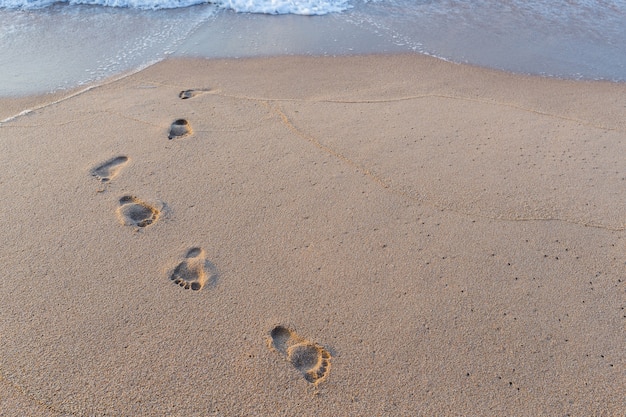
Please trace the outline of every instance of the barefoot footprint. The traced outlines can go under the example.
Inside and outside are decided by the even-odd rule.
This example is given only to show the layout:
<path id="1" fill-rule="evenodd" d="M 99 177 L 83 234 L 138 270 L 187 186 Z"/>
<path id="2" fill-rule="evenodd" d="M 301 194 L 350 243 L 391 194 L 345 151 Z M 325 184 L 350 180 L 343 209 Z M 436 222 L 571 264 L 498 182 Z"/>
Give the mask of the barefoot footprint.
<path id="1" fill-rule="evenodd" d="M 125 196 L 119 199 L 120 206 L 118 207 L 117 212 L 120 221 L 125 225 L 141 227 L 142 228 L 152 224 L 159 218 L 160 210 L 132 196 Z"/>
<path id="2" fill-rule="evenodd" d="M 331 356 L 328 351 L 319 345 L 303 338 L 299 336 L 293 331 L 282 326 L 278 326 L 271 330 L 271 346 L 276 350 L 300 372 L 308 382 L 316 384 L 320 382 L 326 378 L 330 371 L 330 362 Z"/>
<path id="3" fill-rule="evenodd" d="M 168 136 L 168 139 L 178 138 L 190 135 L 192 132 L 191 127 L 189 123 L 186 119 L 177 119 L 171 124 Z"/>
<path id="4" fill-rule="evenodd" d="M 179 98 L 184 99 L 189 99 L 194 97 L 207 91 L 209 91 L 209 89 L 202 89 L 198 90 L 192 89 L 188 89 L 190 90 L 184 90 L 179 93 Z"/>
<path id="5" fill-rule="evenodd" d="M 92 174 L 102 182 L 108 182 L 118 175 L 122 168 L 129 162 L 129 158 L 125 156 L 118 156 L 111 159 L 91 170 Z"/>
<path id="6" fill-rule="evenodd" d="M 178 264 L 170 275 L 170 280 L 181 287 L 186 289 L 190 289 L 197 291 L 203 288 L 207 282 L 215 280 L 216 276 L 215 268 L 212 265 L 206 258 L 204 250 L 198 247 L 195 247 L 188 250 L 183 261 Z"/>

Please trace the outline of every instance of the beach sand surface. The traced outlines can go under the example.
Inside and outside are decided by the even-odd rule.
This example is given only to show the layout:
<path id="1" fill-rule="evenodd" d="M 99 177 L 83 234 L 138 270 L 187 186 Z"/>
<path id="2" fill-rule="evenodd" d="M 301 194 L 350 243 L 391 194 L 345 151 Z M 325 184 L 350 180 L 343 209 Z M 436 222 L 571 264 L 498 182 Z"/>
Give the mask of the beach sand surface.
<path id="1" fill-rule="evenodd" d="M 337 57 L 285 57 L 232 60 L 173 59 L 75 95 L 0 100 L 3 121 L 29 108 L 36 109 L 0 124 L 1 263 L 0 298 L 0 415 L 67 416 L 142 415 L 194 416 L 293 415 L 341 416 L 494 415 L 621 415 L 626 409 L 626 157 L 626 84 L 569 81 L 514 75 L 413 55 Z"/>

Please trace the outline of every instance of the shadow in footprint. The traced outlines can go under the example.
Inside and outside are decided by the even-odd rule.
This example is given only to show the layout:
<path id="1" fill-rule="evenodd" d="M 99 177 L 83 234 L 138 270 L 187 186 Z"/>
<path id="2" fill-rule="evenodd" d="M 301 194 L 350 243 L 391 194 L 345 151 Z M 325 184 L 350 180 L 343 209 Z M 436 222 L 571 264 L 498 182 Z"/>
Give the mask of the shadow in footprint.
<path id="1" fill-rule="evenodd" d="M 273 328 L 270 334 L 271 338 L 271 346 L 277 351 L 299 371 L 308 382 L 316 384 L 326 378 L 330 371 L 330 362 L 331 356 L 329 352 L 321 346 L 297 335 L 294 331 L 282 326 L 278 326 Z"/>
<path id="2" fill-rule="evenodd" d="M 119 199 L 120 206 L 118 207 L 117 212 L 119 218 L 123 225 L 135 226 L 143 228 L 152 224 L 159 219 L 160 210 L 132 196 L 125 196 Z"/>
<path id="3" fill-rule="evenodd" d="M 168 139 L 181 138 L 190 135 L 192 132 L 191 127 L 188 121 L 184 119 L 177 119 L 171 124 L 168 136 Z"/>
<path id="4" fill-rule="evenodd" d="M 118 175 L 122 168 L 129 162 L 129 158 L 125 156 L 117 156 L 96 167 L 92 169 L 91 173 L 102 182 L 108 182 Z"/>
<path id="5" fill-rule="evenodd" d="M 217 278 L 217 270 L 215 266 L 207 260 L 204 250 L 198 247 L 195 247 L 188 250 L 183 261 L 178 264 L 170 274 L 170 280 L 184 289 L 190 289 L 196 291 L 200 290 L 207 285 L 212 286 L 216 284 Z"/>

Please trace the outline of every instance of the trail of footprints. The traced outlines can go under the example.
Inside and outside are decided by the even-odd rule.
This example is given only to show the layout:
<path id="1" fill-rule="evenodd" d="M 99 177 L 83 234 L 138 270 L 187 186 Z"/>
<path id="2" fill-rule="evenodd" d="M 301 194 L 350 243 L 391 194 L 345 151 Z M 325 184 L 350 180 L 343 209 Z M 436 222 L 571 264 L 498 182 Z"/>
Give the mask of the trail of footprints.
<path id="1" fill-rule="evenodd" d="M 308 382 L 315 385 L 326 379 L 330 371 L 331 363 L 331 355 L 325 348 L 298 335 L 295 331 L 283 326 L 276 326 L 270 331 L 269 345 L 270 349 L 278 353 L 298 371 L 304 378 Z M 206 258 L 206 252 L 201 247 L 192 247 L 186 253 L 183 259 L 169 272 L 169 280 L 174 284 L 184 289 L 199 291 L 209 284 L 214 283 L 217 277 L 216 267 Z M 116 213 L 120 222 L 125 225 L 140 228 L 145 228 L 155 223 L 161 215 L 161 210 L 157 207 L 131 195 L 125 195 L 119 199 Z M 122 155 L 110 159 L 92 169 L 90 173 L 102 183 L 108 183 L 120 174 L 130 161 L 129 157 Z M 187 119 L 177 119 L 169 125 L 168 140 L 181 138 L 191 135 L 193 131 Z M 179 93 L 179 99 L 187 100 L 197 96 L 209 90 L 191 90 L 184 90 Z"/>

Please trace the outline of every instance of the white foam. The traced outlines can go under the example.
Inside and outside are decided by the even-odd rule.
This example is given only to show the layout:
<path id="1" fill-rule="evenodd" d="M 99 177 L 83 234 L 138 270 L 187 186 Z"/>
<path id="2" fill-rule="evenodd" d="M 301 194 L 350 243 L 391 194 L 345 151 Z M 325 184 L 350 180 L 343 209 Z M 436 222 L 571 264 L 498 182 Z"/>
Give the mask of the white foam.
<path id="1" fill-rule="evenodd" d="M 320 15 L 344 11 L 350 7 L 349 0 L 64 0 L 60 2 L 75 5 L 98 5 L 110 7 L 145 9 L 171 9 L 211 3 L 225 9 L 231 9 L 237 12 L 248 13 L 279 14 Z M 25 10 L 43 8 L 59 2 L 58 0 L 0 0 L 0 8 Z"/>
<path id="2" fill-rule="evenodd" d="M 316 15 L 322 15 L 330 13 L 342 12 L 350 7 L 348 0 L 221 0 L 214 3 L 223 8 L 231 9 L 237 12 L 252 13 L 279 14 Z"/>
<path id="3" fill-rule="evenodd" d="M 169 9 L 192 6 L 193 5 L 207 3 L 207 0 L 63 0 L 59 3 L 64 3 L 72 5 L 97 5 L 111 7 L 145 9 Z M 29 10 L 30 9 L 40 9 L 60 2 L 58 0 L 0 0 L 0 8 Z"/>

